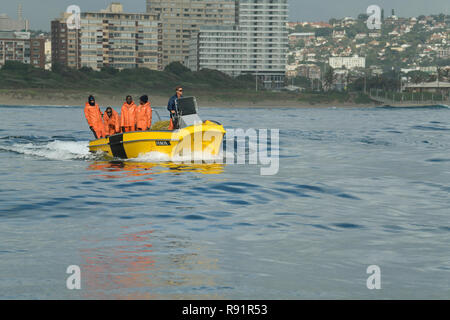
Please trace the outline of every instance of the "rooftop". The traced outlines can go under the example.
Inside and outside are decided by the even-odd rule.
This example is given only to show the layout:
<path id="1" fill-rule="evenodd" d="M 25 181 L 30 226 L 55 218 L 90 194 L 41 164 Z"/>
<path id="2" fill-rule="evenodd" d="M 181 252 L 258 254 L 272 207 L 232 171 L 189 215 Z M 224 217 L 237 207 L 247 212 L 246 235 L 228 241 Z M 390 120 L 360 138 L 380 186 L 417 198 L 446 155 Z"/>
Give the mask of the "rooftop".
<path id="1" fill-rule="evenodd" d="M 404 87 L 411 88 L 450 88 L 450 82 L 436 81 L 434 82 L 430 82 L 414 84 L 408 84 Z"/>

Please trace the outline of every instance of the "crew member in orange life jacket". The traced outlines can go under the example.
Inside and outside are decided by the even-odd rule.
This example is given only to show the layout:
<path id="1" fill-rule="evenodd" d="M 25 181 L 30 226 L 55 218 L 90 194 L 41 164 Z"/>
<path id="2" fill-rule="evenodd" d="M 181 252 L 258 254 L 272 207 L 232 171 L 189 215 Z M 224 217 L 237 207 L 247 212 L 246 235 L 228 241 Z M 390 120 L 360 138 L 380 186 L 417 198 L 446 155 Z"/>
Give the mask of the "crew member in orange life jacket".
<path id="1" fill-rule="evenodd" d="M 152 111 L 150 103 L 148 100 L 148 95 L 144 95 L 140 97 L 140 104 L 136 109 L 136 113 L 137 131 L 145 131 L 150 130 L 151 125 L 152 121 Z"/>
<path id="2" fill-rule="evenodd" d="M 92 95 L 88 97 L 88 101 L 85 105 L 84 113 L 89 126 L 95 137 L 97 139 L 104 137 L 104 126 L 102 116 L 99 106 L 95 103 L 95 99 Z"/>
<path id="3" fill-rule="evenodd" d="M 103 119 L 104 124 L 105 136 L 110 136 L 120 132 L 120 118 L 118 113 L 110 107 L 107 107 L 104 114 Z"/>
<path id="4" fill-rule="evenodd" d="M 122 131 L 123 133 L 133 131 L 137 130 L 136 129 L 136 109 L 137 107 L 133 101 L 132 97 L 129 94 L 126 98 L 126 102 L 123 105 L 121 111 L 121 123 Z"/>

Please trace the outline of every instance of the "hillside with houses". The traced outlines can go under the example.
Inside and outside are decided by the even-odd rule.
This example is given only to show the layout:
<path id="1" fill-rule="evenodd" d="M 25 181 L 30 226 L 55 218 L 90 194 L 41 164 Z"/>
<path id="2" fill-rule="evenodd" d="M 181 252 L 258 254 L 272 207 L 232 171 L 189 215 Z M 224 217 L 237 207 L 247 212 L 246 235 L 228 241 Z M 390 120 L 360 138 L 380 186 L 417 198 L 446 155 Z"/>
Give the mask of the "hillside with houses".
<path id="1" fill-rule="evenodd" d="M 355 18 L 332 19 L 328 22 L 291 22 L 287 25 L 289 32 L 289 50 L 286 71 L 291 87 L 295 89 L 317 91 L 334 89 L 339 91 L 348 90 L 362 90 L 366 92 L 372 89 L 403 92 L 409 89 L 413 90 L 430 89 L 430 83 L 436 82 L 440 90 L 433 90 L 448 95 L 449 90 L 444 83 L 449 82 L 450 62 L 450 15 L 443 14 L 405 18 L 396 16 L 393 9 L 391 16 L 384 18 L 383 11 L 381 29 L 369 29 L 367 25 L 368 15 L 362 14 Z M 429 85 L 420 87 L 421 83 Z"/>

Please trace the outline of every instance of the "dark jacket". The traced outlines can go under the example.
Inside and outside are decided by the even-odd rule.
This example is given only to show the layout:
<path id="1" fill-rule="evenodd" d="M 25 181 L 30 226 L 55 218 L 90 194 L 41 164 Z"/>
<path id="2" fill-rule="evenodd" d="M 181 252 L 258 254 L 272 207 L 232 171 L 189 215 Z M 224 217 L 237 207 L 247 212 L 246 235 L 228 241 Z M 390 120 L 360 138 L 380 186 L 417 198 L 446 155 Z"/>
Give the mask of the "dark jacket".
<path id="1" fill-rule="evenodd" d="M 177 108 L 176 107 L 178 98 L 176 94 L 170 98 L 168 102 L 167 110 L 170 112 L 173 110 L 177 112 Z"/>

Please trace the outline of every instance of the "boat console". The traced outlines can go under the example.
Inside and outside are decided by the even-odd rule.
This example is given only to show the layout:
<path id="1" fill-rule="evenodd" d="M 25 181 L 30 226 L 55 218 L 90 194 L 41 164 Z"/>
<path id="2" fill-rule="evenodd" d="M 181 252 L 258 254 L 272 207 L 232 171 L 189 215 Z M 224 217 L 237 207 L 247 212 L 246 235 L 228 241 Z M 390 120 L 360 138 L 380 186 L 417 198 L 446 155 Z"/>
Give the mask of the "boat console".
<path id="1" fill-rule="evenodd" d="M 177 105 L 180 128 L 184 128 L 190 126 L 203 123 L 198 114 L 198 107 L 197 102 L 195 97 L 182 97 L 177 100 Z"/>

